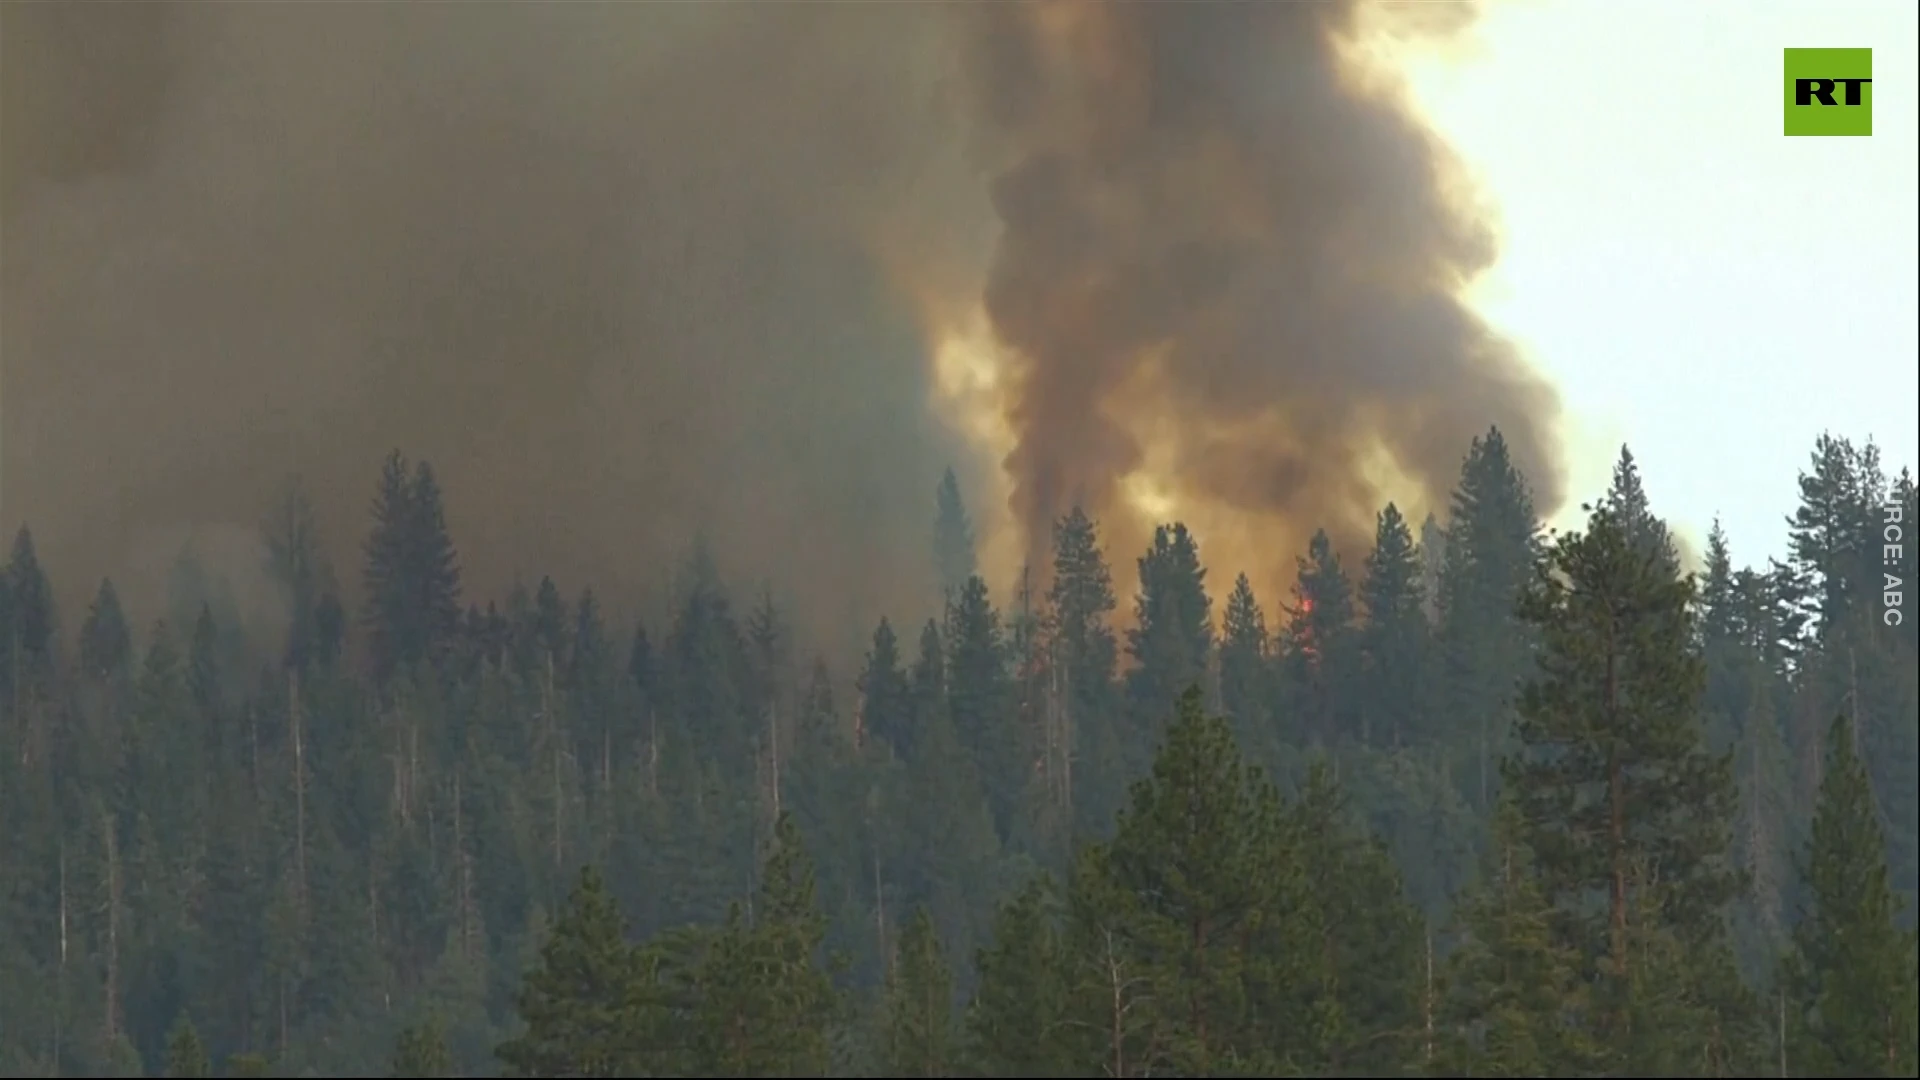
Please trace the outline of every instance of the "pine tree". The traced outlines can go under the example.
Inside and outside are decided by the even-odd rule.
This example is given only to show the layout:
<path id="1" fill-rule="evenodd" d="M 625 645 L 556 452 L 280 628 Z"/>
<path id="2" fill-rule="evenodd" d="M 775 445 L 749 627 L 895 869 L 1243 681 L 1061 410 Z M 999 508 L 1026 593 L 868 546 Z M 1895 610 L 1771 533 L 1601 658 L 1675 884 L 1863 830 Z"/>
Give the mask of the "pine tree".
<path id="1" fill-rule="evenodd" d="M 1221 700 L 1224 713 L 1234 722 L 1236 732 L 1243 745 L 1252 748 L 1265 748 L 1271 738 L 1271 702 L 1273 689 L 1270 676 L 1269 638 L 1262 610 L 1245 573 L 1237 577 L 1224 612 L 1220 653 Z"/>
<path id="2" fill-rule="evenodd" d="M 111 581 L 103 579 L 80 632 L 80 661 L 82 670 L 87 677 L 104 684 L 116 684 L 131 675 L 132 649 L 131 635 L 116 591 Z"/>
<path id="3" fill-rule="evenodd" d="M 55 617 L 51 586 L 38 561 L 33 537 L 28 527 L 22 524 L 14 539 L 6 569 L 9 624 L 6 628 L 10 662 L 5 676 L 9 679 L 9 690 L 14 689 L 11 681 L 15 667 L 28 679 L 45 677 L 52 664 L 55 634 Z"/>
<path id="4" fill-rule="evenodd" d="M 443 1028 L 437 1017 L 429 1017 L 421 1023 L 403 1028 L 397 1037 L 388 1076 L 398 1078 L 445 1077 L 454 1075 L 452 1059 Z"/>
<path id="5" fill-rule="evenodd" d="M 1877 450 L 1856 448 L 1849 440 L 1823 433 L 1817 440 L 1809 471 L 1799 475 L 1801 502 L 1788 522 L 1792 563 L 1799 574 L 1817 590 L 1813 611 L 1824 625 L 1845 626 L 1848 614 L 1857 606 L 1866 606 L 1880 579 L 1871 557 L 1879 549 L 1874 519 L 1884 500 L 1877 489 L 1885 482 L 1878 475 Z"/>
<path id="6" fill-rule="evenodd" d="M 936 516 L 934 528 L 934 553 L 938 578 L 945 595 L 955 597 L 977 570 L 972 525 L 966 512 L 955 473 L 950 467 L 944 473 L 936 494 Z"/>
<path id="7" fill-rule="evenodd" d="M 991 945 L 978 953 L 979 987 L 966 1012 L 966 1026 L 970 1061 L 977 1076 L 1024 1078 L 1080 1075 L 1073 1072 L 1072 1029 L 1068 1025 L 1068 991 L 1059 935 L 1049 905 L 1049 891 L 1045 879 L 1035 879 L 1002 906 L 995 917 Z"/>
<path id="8" fill-rule="evenodd" d="M 1307 555 L 1297 560 L 1297 575 L 1283 640 L 1282 667 L 1304 741 L 1329 744 L 1361 734 L 1355 728 L 1353 710 L 1357 671 L 1353 589 L 1323 529 L 1311 538 Z"/>
<path id="9" fill-rule="evenodd" d="M 208 1053 L 191 1021 L 183 1016 L 175 1025 L 167 1040 L 165 1077 L 208 1077 L 212 1075 Z"/>
<path id="10" fill-rule="evenodd" d="M 1515 602 L 1531 574 L 1539 527 L 1525 478 L 1513 464 L 1503 437 L 1496 427 L 1474 441 L 1463 464 L 1460 483 L 1453 496 L 1445 546 L 1445 563 L 1439 579 L 1439 642 L 1443 661 L 1441 695 L 1448 722 L 1471 747 L 1480 808 L 1491 807 L 1496 760 L 1510 711 L 1512 688 L 1530 667 L 1530 641 L 1527 627 L 1515 617 Z"/>
<path id="11" fill-rule="evenodd" d="M 1309 894 L 1313 928 L 1320 947 L 1311 974 L 1321 993 L 1315 1004 L 1311 1046 L 1295 1059 L 1314 1062 L 1319 1071 L 1334 1075 L 1385 1075 L 1411 1059 L 1408 1049 L 1418 1015 L 1424 922 L 1407 898 L 1398 870 L 1379 839 L 1360 829 L 1329 763 L 1321 760 L 1311 767 L 1298 799 L 1288 810 L 1287 829 L 1302 876 L 1314 885 Z"/>
<path id="12" fill-rule="evenodd" d="M 1742 626 L 1741 597 L 1737 588 L 1726 535 L 1717 517 L 1709 532 L 1704 571 L 1699 577 L 1698 644 L 1707 673 L 1703 700 L 1709 743 L 1718 749 L 1732 744 L 1740 727 L 1739 707 L 1746 695 L 1746 680 L 1742 676 L 1749 653 Z"/>
<path id="13" fill-rule="evenodd" d="M 410 534 L 410 569 L 416 577 L 411 593 L 423 623 L 423 655 L 435 658 L 452 642 L 459 626 L 461 585 L 457 555 L 447 527 L 440 488 L 431 465 L 423 460 L 416 465 L 409 500 L 412 518 Z"/>
<path id="14" fill-rule="evenodd" d="M 901 850 L 893 857 L 901 902 L 926 908 L 940 938 L 957 947 L 969 945 L 977 938 L 978 914 L 989 909 L 998 883 L 995 863 L 1002 846 L 983 783 L 969 755 L 959 744 L 946 711 L 933 692 L 927 694 L 928 706 L 917 722 L 913 756 L 907 760 L 904 776 Z M 940 836 L 939 844 L 919 843 L 917 837 Z"/>
<path id="15" fill-rule="evenodd" d="M 1152 743 L 1146 736 L 1166 716 L 1189 687 L 1206 684 L 1213 642 L 1209 599 L 1205 589 L 1206 572 L 1200 562 L 1197 543 L 1184 524 L 1157 526 L 1151 547 L 1138 561 L 1140 583 L 1135 606 L 1136 626 L 1128 632 L 1127 652 L 1136 664 L 1127 677 L 1128 699 L 1139 722 L 1137 730 L 1145 746 Z"/>
<path id="16" fill-rule="evenodd" d="M 1665 572 L 1675 575 L 1679 574 L 1678 555 L 1666 524 L 1653 513 L 1640 476 L 1637 464 L 1629 448 L 1623 444 L 1613 472 L 1611 485 L 1606 497 L 1609 505 L 1613 507 L 1636 550 L 1657 559 Z"/>
<path id="17" fill-rule="evenodd" d="M 875 740 L 903 758 L 911 755 L 913 727 L 912 704 L 907 680 L 900 667 L 897 639 L 888 620 L 883 617 L 874 631 L 864 670 L 856 683 L 861 694 L 860 727 L 862 737 Z"/>
<path id="18" fill-rule="evenodd" d="M 1420 552 L 1414 545 L 1411 529 L 1391 502 L 1377 518 L 1374 546 L 1367 559 L 1366 572 L 1358 592 L 1367 618 L 1359 640 L 1364 681 L 1361 703 L 1363 737 L 1393 745 L 1427 734 L 1423 710 L 1430 673 L 1429 629 L 1426 616 Z"/>
<path id="19" fill-rule="evenodd" d="M 917 745 L 925 727 L 936 715 L 946 721 L 951 720 L 948 705 L 945 645 L 938 623 L 930 618 L 922 628 L 917 657 L 909 676 L 914 736 L 911 741 Z"/>
<path id="20" fill-rule="evenodd" d="M 1895 922 L 1898 910 L 1888 874 L 1883 833 L 1865 765 L 1854 751 L 1851 725 L 1844 716 L 1836 719 L 1828 732 L 1828 757 L 1805 864 L 1808 907 L 1795 932 L 1785 980 L 1794 1008 L 1788 1055 L 1794 1073 L 1807 1076 L 1913 1076 L 1916 1071 L 1916 1017 L 1920 1015 L 1920 987 L 1916 983 L 1914 932 L 1901 930 Z"/>
<path id="21" fill-rule="evenodd" d="M 986 789 L 1000 836 L 1008 836 L 1024 788 L 1026 749 L 1018 729 L 1008 665 L 1008 652 L 999 617 L 989 599 L 986 585 L 978 576 L 967 579 L 949 613 L 946 666 L 949 713 L 957 737 L 970 756 Z"/>
<path id="22" fill-rule="evenodd" d="M 411 660 L 417 647 L 416 614 L 410 609 L 409 580 L 409 542 L 412 520 L 412 499 L 406 460 L 396 448 L 384 461 L 371 510 L 373 527 L 365 548 L 364 586 L 368 645 L 378 678 L 390 677 L 398 668 Z M 295 650 L 290 642 L 290 660 Z"/>
<path id="23" fill-rule="evenodd" d="M 638 981 L 636 956 L 625 938 L 623 920 L 599 873 L 590 866 L 583 868 L 577 882 L 540 951 L 540 965 L 526 974 L 516 1004 L 525 1032 L 499 1046 L 495 1054 L 516 1077 L 612 1077 L 626 1075 L 635 1033 L 629 1017 Z"/>
<path id="24" fill-rule="evenodd" d="M 1097 524 L 1077 505 L 1054 526 L 1053 578 L 1047 601 L 1052 622 L 1051 661 L 1057 707 L 1048 746 L 1054 751 L 1047 765 L 1060 796 L 1073 804 L 1074 817 L 1084 827 L 1110 821 L 1123 796 L 1121 777 L 1130 758 L 1129 731 L 1120 714 L 1114 680 L 1119 645 L 1109 620 L 1117 605 L 1109 569 L 1100 547 Z"/>
<path id="25" fill-rule="evenodd" d="M 752 761 L 752 744 L 761 724 L 748 714 L 748 647 L 734 614 L 731 601 L 704 547 L 697 547 L 685 575 L 684 592 L 660 668 L 670 681 L 670 696 L 661 716 L 673 718 L 676 733 L 688 747 L 722 762 Z"/>
<path id="26" fill-rule="evenodd" d="M 1540 674 L 1520 691 L 1517 752 L 1503 761 L 1503 774 L 1523 824 L 1521 839 L 1536 858 L 1544 894 L 1557 908 L 1556 942 L 1579 949 L 1592 972 L 1609 982 L 1618 1002 L 1632 983 L 1633 943 L 1653 929 L 1672 933 L 1709 968 L 1730 904 L 1742 883 L 1729 858 L 1735 791 L 1729 758 L 1706 752 L 1697 714 L 1705 673 L 1693 644 L 1691 579 L 1677 579 L 1659 556 L 1640 548 L 1611 502 L 1594 507 L 1585 531 L 1562 535 L 1540 560 L 1519 611 L 1541 634 Z M 1635 915 L 1652 911 L 1658 927 L 1636 926 Z M 1624 1029 L 1617 1014 L 1606 1026 L 1616 1038 Z M 1594 895 L 1607 898 L 1596 913 L 1585 901 Z"/>
<path id="27" fill-rule="evenodd" d="M 1463 940 L 1447 962 L 1447 994 L 1442 1007 L 1446 1036 L 1436 1053 L 1432 1075 L 1507 1077 L 1589 1075 L 1598 1062 L 1582 1028 L 1567 1021 L 1587 1009 L 1583 963 L 1578 951 L 1556 939 L 1553 906 L 1540 887 L 1529 850 L 1522 839 L 1528 828 L 1511 801 L 1504 799 L 1497 805 L 1491 844 L 1485 858 L 1481 877 L 1457 912 Z"/>
<path id="28" fill-rule="evenodd" d="M 815 761 L 826 761 L 842 744 L 843 731 L 835 700 L 832 675 L 824 660 L 817 657 L 810 669 L 804 693 L 800 697 L 793 726 L 794 751 L 797 755 Z"/>
<path id="29" fill-rule="evenodd" d="M 128 755 L 127 804 L 140 806 L 164 835 L 188 835 L 195 831 L 204 814 L 207 731 L 203 715 L 194 708 L 191 687 L 168 625 L 164 621 L 157 623 L 135 688 L 132 719 L 127 731 Z"/>
<path id="30" fill-rule="evenodd" d="M 699 1075 L 751 1077 L 827 1076 L 832 1038 L 841 1005 L 830 973 L 820 961 L 827 925 L 817 906 L 813 868 L 790 816 L 783 815 L 776 821 L 773 847 L 764 866 L 750 924 L 737 905 L 709 946 L 695 978 L 698 1000 L 691 1022 Z"/>
<path id="31" fill-rule="evenodd" d="M 1149 778 L 1137 783 L 1111 843 L 1091 848 L 1076 872 L 1072 888 L 1076 940 L 1083 965 L 1105 977 L 1085 989 L 1110 1021 L 1117 1020 L 1112 996 L 1134 981 L 1146 996 L 1131 1021 L 1151 1027 L 1151 1034 L 1116 1034 L 1103 1055 L 1124 1076 L 1132 1069 L 1174 1069 L 1176 1075 L 1211 1075 L 1223 1063 L 1256 1050 L 1241 1006 L 1246 990 L 1241 978 L 1245 943 L 1266 914 L 1278 914 L 1279 892 L 1288 881 L 1280 859 L 1281 823 L 1278 793 L 1255 772 L 1244 767 L 1226 720 L 1205 715 L 1198 687 L 1184 693 Z"/>
<path id="32" fill-rule="evenodd" d="M 385 460 L 372 508 L 373 526 L 365 551 L 366 620 L 377 679 L 383 681 L 420 663 L 439 659 L 452 644 L 461 624 L 460 585 L 457 557 L 447 529 L 440 490 L 431 466 L 423 460 L 409 473 L 406 460 L 396 449 Z"/>
<path id="33" fill-rule="evenodd" d="M 1789 672 L 1768 666 L 1768 641 L 1776 635 L 1760 594 L 1765 580 L 1733 568 L 1726 535 L 1717 520 L 1709 534 L 1704 572 L 1700 574 L 1697 637 L 1706 677 L 1701 709 L 1708 746 L 1717 753 L 1732 749 L 1738 797 L 1734 836 L 1737 863 L 1753 886 L 1739 901 L 1734 918 L 1741 957 L 1772 963 L 1786 925 L 1784 902 L 1790 884 L 1783 873 L 1795 819 L 1789 762 L 1780 724 L 1789 691 Z"/>
<path id="34" fill-rule="evenodd" d="M 945 1077 L 957 1074 L 953 1024 L 953 982 L 934 927 L 924 908 L 916 909 L 901 938 L 887 990 L 885 1065 L 889 1076 Z"/>

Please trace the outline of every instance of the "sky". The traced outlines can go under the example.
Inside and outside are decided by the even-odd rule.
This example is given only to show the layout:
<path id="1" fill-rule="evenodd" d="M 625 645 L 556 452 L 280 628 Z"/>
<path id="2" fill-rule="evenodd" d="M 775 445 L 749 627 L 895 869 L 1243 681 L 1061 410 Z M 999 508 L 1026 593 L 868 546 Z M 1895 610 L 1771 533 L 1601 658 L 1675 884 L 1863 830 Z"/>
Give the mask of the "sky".
<path id="1" fill-rule="evenodd" d="M 1650 498 L 1696 552 L 1718 514 L 1740 565 L 1782 556 L 1799 473 L 1820 431 L 1878 440 L 1893 471 L 1915 463 L 1920 369 L 1916 133 L 1917 5 L 1907 0 L 1688 0 L 1495 0 L 1460 53 L 1410 59 L 1403 70 L 1420 108 L 1468 163 L 1503 225 L 1503 254 L 1474 297 L 1482 313 L 1516 339 L 1563 393 L 1572 498 L 1556 525 L 1575 524 L 1579 502 L 1603 491 L 1613 457 L 1624 440 L 1640 462 Z M 1782 135 L 1782 66 L 1785 47 L 1868 47 L 1874 50 L 1874 135 L 1869 138 L 1790 138 Z"/>

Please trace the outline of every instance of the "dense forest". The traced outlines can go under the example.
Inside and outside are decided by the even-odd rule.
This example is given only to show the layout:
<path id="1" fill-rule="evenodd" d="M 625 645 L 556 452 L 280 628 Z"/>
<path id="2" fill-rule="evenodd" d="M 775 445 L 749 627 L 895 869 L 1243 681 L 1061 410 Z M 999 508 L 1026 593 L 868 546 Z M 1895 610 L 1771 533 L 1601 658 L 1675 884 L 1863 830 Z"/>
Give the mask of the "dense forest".
<path id="1" fill-rule="evenodd" d="M 164 621 L 133 627 L 109 579 L 78 618 L 61 613 L 24 527 L 0 583 L 0 1073 L 45 1076 L 1916 1076 L 1917 622 L 1888 620 L 1886 591 L 1914 581 L 1913 544 L 1888 559 L 1884 522 L 1915 519 L 1912 477 L 1890 478 L 1873 444 L 1823 436 L 1800 479 L 1787 561 L 1740 568 L 1716 527 L 1698 573 L 1688 573 L 1627 452 L 1578 531 L 1546 531 L 1497 429 L 1472 443 L 1443 521 L 1381 509 L 1372 550 L 1342 553 L 1317 534 L 1285 598 L 1203 567 L 1202 538 L 1169 523 L 1143 552 L 1104 552 L 1097 522 L 1074 510 L 1055 525 L 1052 561 L 998 607 L 975 569 L 969 518 L 951 474 L 930 493 L 928 561 L 944 583 L 945 609 L 880 621 L 862 658 L 803 655 L 770 585 L 727 581 L 698 544 L 674 569 L 671 606 L 641 625 L 610 626 L 590 588 L 547 580 L 495 602 L 464 594 L 436 471 L 393 453 L 377 476 L 364 549 L 325 553 L 297 484 L 265 515 L 263 546 L 289 618 L 271 640 L 245 630 L 218 568 L 182 556 Z"/>

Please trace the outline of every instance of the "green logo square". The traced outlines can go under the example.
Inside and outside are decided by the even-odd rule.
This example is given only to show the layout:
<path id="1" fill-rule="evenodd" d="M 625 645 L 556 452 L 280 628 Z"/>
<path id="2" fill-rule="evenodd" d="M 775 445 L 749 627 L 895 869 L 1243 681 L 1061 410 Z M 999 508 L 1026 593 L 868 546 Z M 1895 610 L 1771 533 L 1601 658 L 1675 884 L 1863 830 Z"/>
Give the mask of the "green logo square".
<path id="1" fill-rule="evenodd" d="M 1870 136 L 1872 132 L 1872 49 L 1788 48 L 1784 50 L 1784 134 L 1788 136 Z"/>

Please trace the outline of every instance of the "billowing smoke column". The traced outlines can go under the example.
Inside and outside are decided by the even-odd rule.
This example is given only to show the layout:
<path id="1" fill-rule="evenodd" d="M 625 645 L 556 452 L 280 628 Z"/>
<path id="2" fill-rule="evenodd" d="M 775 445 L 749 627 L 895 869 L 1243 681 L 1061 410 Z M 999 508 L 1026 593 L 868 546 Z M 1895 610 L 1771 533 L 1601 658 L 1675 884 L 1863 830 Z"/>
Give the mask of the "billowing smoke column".
<path id="1" fill-rule="evenodd" d="M 1271 565 L 1299 548 L 1300 533 L 1321 525 L 1359 541 L 1388 493 L 1440 507 L 1470 438 L 1498 422 L 1548 507 L 1557 502 L 1559 473 L 1548 437 L 1556 401 L 1459 297 L 1496 254 L 1488 226 L 1461 203 L 1446 154 L 1392 94 L 1367 86 L 1342 54 L 1357 36 L 1355 3 L 1319 2 L 980 5 L 971 72 L 985 124 L 1005 140 L 1011 163 L 993 180 L 992 198 L 1004 227 L 984 295 L 994 329 L 1015 362 L 1015 509 L 1032 534 L 1073 498 L 1103 506 L 1125 532 L 1122 485 L 1132 476 L 1214 527 L 1200 531 Z"/>
<path id="2" fill-rule="evenodd" d="M 973 470 L 977 495 L 1011 481 L 1014 528 L 1032 539 L 1076 496 L 1108 516 L 1117 542 L 1134 542 L 1145 487 L 1216 538 L 1278 568 L 1314 522 L 1351 527 L 1396 482 L 1428 495 L 1449 483 L 1470 434 L 1500 422 L 1551 503 L 1550 399 L 1456 299 L 1493 252 L 1484 229 L 1449 200 L 1441 154 L 1390 99 L 1364 94 L 1337 56 L 1354 11 L 1344 3 L 1056 5 L 196 4 L 0 4 L 0 469 L 0 528 L 31 521 L 69 610 L 99 575 L 167 564 L 188 532 L 236 536 L 261 519 L 291 472 L 304 475 L 348 582 L 380 456 L 396 446 L 439 467 L 469 580 L 482 595 L 539 571 L 631 598 L 661 584 L 667 556 L 703 532 L 736 577 L 772 577 L 816 629 L 866 624 L 881 610 L 920 611 L 930 596 L 930 496 L 942 466 L 968 454 L 950 421 L 1011 431 L 1012 455 Z M 999 380 L 971 413 L 941 412 L 932 354 L 950 329 L 933 316 L 984 307 L 998 344 Z"/>

